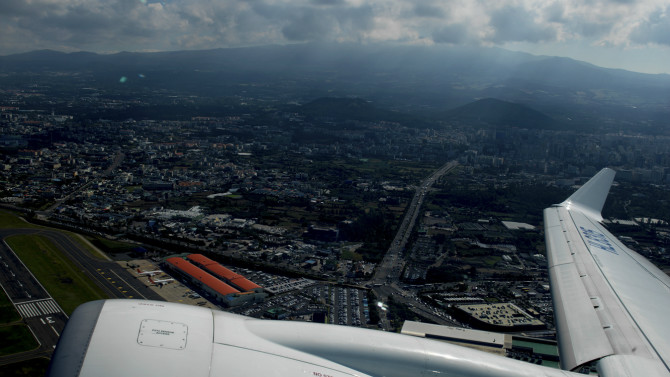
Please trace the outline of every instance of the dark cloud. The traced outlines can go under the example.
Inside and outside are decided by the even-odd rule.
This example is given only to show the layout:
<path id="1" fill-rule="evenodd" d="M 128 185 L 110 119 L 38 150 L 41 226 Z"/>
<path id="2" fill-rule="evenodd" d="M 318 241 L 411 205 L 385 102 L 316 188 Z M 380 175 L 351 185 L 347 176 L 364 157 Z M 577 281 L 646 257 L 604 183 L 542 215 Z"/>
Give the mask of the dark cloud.
<path id="1" fill-rule="evenodd" d="M 458 44 L 462 44 L 468 42 L 468 30 L 466 26 L 462 24 L 452 24 L 454 25 L 449 25 L 442 28 L 432 34 L 432 40 L 436 43 Z"/>
<path id="2" fill-rule="evenodd" d="M 374 21 L 375 13 L 372 7 L 368 5 L 363 5 L 358 7 L 351 7 L 344 10 L 339 14 L 338 19 L 342 30 L 354 33 L 357 35 L 363 32 L 371 31 L 374 27 Z"/>
<path id="3" fill-rule="evenodd" d="M 24 7 L 10 7 L 14 12 L 18 11 L 25 15 L 14 20 L 14 26 L 40 44 L 51 43 L 58 45 L 63 44 L 79 49 L 115 38 L 123 39 L 123 37 L 130 35 L 136 37 L 153 37 L 153 30 L 136 21 L 133 17 L 127 17 L 127 13 L 133 13 L 138 6 L 138 2 L 124 0 L 114 3 L 114 7 L 109 7 L 105 4 L 101 4 L 97 7 L 92 7 L 85 3 L 50 3 L 46 2 L 37 7 L 28 8 Z"/>
<path id="4" fill-rule="evenodd" d="M 577 34 L 582 37 L 586 38 L 597 37 L 601 37 L 605 35 L 611 31 L 614 25 L 609 22 L 601 22 L 591 21 L 583 19 L 573 19 L 566 23 L 567 28 L 572 32 Z"/>
<path id="5" fill-rule="evenodd" d="M 654 12 L 647 21 L 639 25 L 631 34 L 631 40 L 641 44 L 653 43 L 657 44 L 670 46 L 670 5 L 664 9 Z"/>
<path id="6" fill-rule="evenodd" d="M 432 4 L 428 4 L 424 2 L 418 2 L 414 7 L 413 11 L 415 16 L 419 17 L 430 18 L 445 18 L 446 14 L 444 10 L 441 8 Z"/>
<path id="7" fill-rule="evenodd" d="M 235 30 L 242 35 L 251 35 L 265 29 L 261 26 L 268 21 L 267 19 L 256 12 L 252 10 L 242 10 L 232 18 L 227 12 L 221 18 L 217 15 L 217 21 L 221 23 L 234 25 Z"/>
<path id="8" fill-rule="evenodd" d="M 321 40 L 327 38 L 336 24 L 333 18 L 324 12 L 317 11 L 310 9 L 303 9 L 300 15 L 292 20 L 289 24 L 282 29 L 283 36 L 292 41 L 304 41 Z"/>
<path id="9" fill-rule="evenodd" d="M 544 18 L 549 22 L 553 22 L 562 23 L 566 21 L 565 16 L 565 12 L 564 5 L 559 2 L 555 2 L 550 5 L 544 9 L 543 14 L 544 12 Z"/>
<path id="10" fill-rule="evenodd" d="M 312 4 L 313 3 L 317 5 L 322 5 L 331 6 L 338 5 L 342 5 L 346 4 L 345 0 L 312 0 Z"/>
<path id="11" fill-rule="evenodd" d="M 2 5 L 2 12 L 0 12 L 0 18 L 32 16 L 41 11 L 30 5 L 30 4 L 24 0 L 3 0 Z"/>
<path id="12" fill-rule="evenodd" d="M 496 43 L 513 42 L 535 42 L 556 40 L 556 31 L 549 26 L 539 23 L 534 20 L 534 15 L 529 11 L 519 6 L 504 7 L 492 12 L 490 16 L 491 20 L 489 25 L 495 30 L 495 34 L 488 39 Z"/>
<path id="13" fill-rule="evenodd" d="M 373 25 L 373 13 L 371 8 L 366 6 L 360 7 L 343 7 L 335 10 L 304 7 L 295 15 L 287 17 L 291 21 L 281 29 L 284 37 L 291 41 L 303 41 L 328 40 L 343 36 L 348 37 L 357 37 L 360 33 L 371 29 Z"/>
<path id="14" fill-rule="evenodd" d="M 67 13 L 40 18 L 35 27 L 42 27 L 52 29 L 67 30 L 73 34 L 101 33 L 105 34 L 116 29 L 120 20 L 106 12 L 95 12 L 88 8 L 80 6 L 76 6 L 68 9 Z"/>

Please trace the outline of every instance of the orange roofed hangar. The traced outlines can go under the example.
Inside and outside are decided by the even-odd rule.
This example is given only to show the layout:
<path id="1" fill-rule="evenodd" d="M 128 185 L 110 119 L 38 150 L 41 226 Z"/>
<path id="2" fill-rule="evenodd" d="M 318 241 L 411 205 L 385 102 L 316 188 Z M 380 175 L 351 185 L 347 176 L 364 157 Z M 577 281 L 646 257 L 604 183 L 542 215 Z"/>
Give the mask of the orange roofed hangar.
<path id="1" fill-rule="evenodd" d="M 186 260 L 179 257 L 166 258 L 167 267 L 196 286 L 201 289 L 210 296 L 217 302 L 226 306 L 237 306 L 247 302 L 262 302 L 266 296 L 266 293 L 247 292 L 243 292 L 227 284 L 220 279 Z"/>
<path id="2" fill-rule="evenodd" d="M 200 254 L 190 254 L 186 258 L 196 265 L 206 270 L 215 276 L 216 276 L 232 286 L 240 290 L 240 291 L 249 292 L 263 293 L 263 288 L 241 275 L 237 274 L 218 263 Z"/>

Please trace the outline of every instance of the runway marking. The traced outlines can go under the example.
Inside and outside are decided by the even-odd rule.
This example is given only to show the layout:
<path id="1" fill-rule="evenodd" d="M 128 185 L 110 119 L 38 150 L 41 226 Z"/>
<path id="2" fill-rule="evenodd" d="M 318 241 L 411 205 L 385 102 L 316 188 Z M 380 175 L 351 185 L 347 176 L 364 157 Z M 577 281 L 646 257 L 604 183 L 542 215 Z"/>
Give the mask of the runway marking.
<path id="1" fill-rule="evenodd" d="M 56 329 L 52 326 L 50 326 L 54 333 L 59 337 L 60 337 L 60 335 Z"/>
<path id="2" fill-rule="evenodd" d="M 142 297 L 142 298 L 147 299 L 147 298 L 138 291 L 131 285 L 122 278 L 115 272 L 112 270 L 109 271 L 118 277 L 117 278 L 124 282 L 126 285 L 136 292 L 138 292 L 136 293 Z M 122 288 L 123 287 L 119 287 L 120 291 Z"/>
<path id="3" fill-rule="evenodd" d="M 38 300 L 16 304 L 14 305 L 23 318 L 30 318 L 48 314 L 60 313 L 64 313 L 57 303 L 52 299 L 45 299 L 43 300 Z"/>
<path id="4" fill-rule="evenodd" d="M 42 299 L 37 299 L 29 301 L 24 301 L 16 304 L 21 304 L 34 303 L 42 301 L 51 300 L 53 299 L 51 298 L 46 298 Z"/>
<path id="5" fill-rule="evenodd" d="M 20 263 L 30 276 L 41 288 L 48 298 L 47 300 L 51 300 L 55 306 L 59 309 L 57 312 L 61 312 L 66 318 L 70 318 L 53 300 L 46 289 L 44 287 L 25 264 L 7 243 L 3 238 L 2 243 L 12 254 Z M 25 302 L 20 304 L 15 303 L 11 296 L 7 295 L 10 300 L 15 306 L 18 310 L 19 305 L 25 304 Z M 26 292 L 27 296 L 32 299 L 32 296 Z M 32 302 L 41 301 L 39 300 L 34 300 Z"/>

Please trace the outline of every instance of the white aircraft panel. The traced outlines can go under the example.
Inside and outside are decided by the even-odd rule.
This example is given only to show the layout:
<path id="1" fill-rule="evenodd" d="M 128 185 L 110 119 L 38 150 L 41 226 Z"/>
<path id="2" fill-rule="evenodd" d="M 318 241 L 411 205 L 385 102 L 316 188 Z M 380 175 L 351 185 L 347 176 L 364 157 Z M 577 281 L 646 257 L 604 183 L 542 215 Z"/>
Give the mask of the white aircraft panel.
<path id="1" fill-rule="evenodd" d="M 366 377 L 367 375 L 354 371 L 348 373 L 341 370 L 333 369 L 317 364 L 309 363 L 298 357 L 296 352 L 292 358 L 278 355 L 271 353 L 263 352 L 227 345 L 215 344 L 211 368 L 211 376 L 294 376 L 317 377 L 348 377 L 353 376 Z"/>
<path id="2" fill-rule="evenodd" d="M 574 221 L 592 257 L 605 280 L 619 300 L 622 308 L 630 317 L 657 356 L 668 366 L 670 362 L 670 325 L 667 320 L 670 316 L 670 278 L 656 267 L 645 261 L 636 253 L 626 247 L 606 230 L 602 225 L 581 214 L 573 214 Z M 635 354 L 639 352 L 637 344 L 633 343 L 630 349 L 620 349 L 618 354 Z M 632 334 L 620 340 L 624 346 L 629 344 Z M 627 326 L 625 322 L 616 321 L 618 327 Z M 615 348 L 619 345 L 614 343 Z"/>
<path id="3" fill-rule="evenodd" d="M 558 333 L 561 364 L 565 369 L 571 370 L 585 363 L 610 355 L 614 352 L 605 333 L 602 328 L 601 324 L 574 264 L 561 264 L 550 269 L 550 281 L 552 289 L 552 297 L 554 304 L 554 315 Z"/>
<path id="4" fill-rule="evenodd" d="M 137 340 L 138 344 L 145 346 L 158 347 L 177 350 L 181 350 L 186 347 L 188 335 L 188 326 L 184 323 L 172 321 L 162 321 L 151 319 L 143 319 L 140 325 L 140 329 Z"/>
<path id="5" fill-rule="evenodd" d="M 212 344 L 213 321 L 211 311 L 203 308 L 186 306 L 169 303 L 135 300 L 107 300 L 104 304 L 97 321 L 81 370 L 81 375 L 118 377 L 120 375 L 150 375 L 157 366 L 173 375 L 196 377 L 208 377 Z M 120 368 L 126 372 L 119 373 Z"/>
<path id="6" fill-rule="evenodd" d="M 303 352 L 335 363 L 369 375 L 392 377 L 421 376 L 500 376 L 565 376 L 574 374 L 559 370 L 521 362 L 511 359 L 438 341 L 373 330 L 331 325 L 322 325 L 311 323 L 284 321 L 278 322 L 253 320 L 246 323 L 247 329 L 258 337 L 270 341 L 276 345 Z"/>
<path id="7" fill-rule="evenodd" d="M 554 266 L 574 262 L 570 249 L 566 241 L 565 227 L 564 226 L 559 215 L 560 211 L 565 211 L 565 209 L 558 207 L 547 208 L 544 212 L 545 232 L 545 242 L 548 250 L 547 259 L 548 267 L 550 268 Z"/>
<path id="8" fill-rule="evenodd" d="M 597 368 L 600 376 L 632 376 L 655 377 L 668 377 L 668 371 L 663 366 L 663 365 L 647 358 L 637 356 L 625 355 L 616 355 L 607 357 L 599 361 Z"/>
<path id="9" fill-rule="evenodd" d="M 249 327 L 258 322 L 266 322 L 288 331 L 293 331 L 293 329 L 287 329 L 284 325 L 290 322 L 282 321 L 265 321 L 219 311 L 213 311 L 215 331 L 211 340 L 217 345 L 215 349 L 217 351 L 216 358 L 223 356 L 220 352 L 225 349 L 218 346 L 229 346 L 249 350 L 249 356 L 272 355 L 284 360 L 297 360 L 301 362 L 333 370 L 338 370 L 342 373 L 350 374 L 359 372 L 349 368 L 345 368 L 341 365 L 308 352 L 288 347 L 259 335 L 250 330 Z M 307 334 L 303 329 L 301 333 L 303 337 L 314 336 L 322 336 L 325 329 L 335 326 L 327 325 L 316 325 L 317 329 Z"/>

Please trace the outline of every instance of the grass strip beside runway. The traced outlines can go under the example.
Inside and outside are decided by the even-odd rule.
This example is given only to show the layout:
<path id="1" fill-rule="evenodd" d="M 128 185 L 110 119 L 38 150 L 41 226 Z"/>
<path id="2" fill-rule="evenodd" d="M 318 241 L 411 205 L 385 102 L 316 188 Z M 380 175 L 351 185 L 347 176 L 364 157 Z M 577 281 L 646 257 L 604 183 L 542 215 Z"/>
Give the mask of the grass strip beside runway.
<path id="1" fill-rule="evenodd" d="M 0 366 L 0 376 L 7 377 L 41 376 L 45 376 L 49 363 L 49 359 L 40 357 L 33 359 L 10 364 L 6 365 Z"/>
<path id="2" fill-rule="evenodd" d="M 21 219 L 17 214 L 8 212 L 0 209 L 0 228 L 40 228 L 39 226 L 29 223 Z"/>
<path id="3" fill-rule="evenodd" d="M 0 289 L 0 324 L 4 324 L 13 322 L 21 320 L 20 316 L 7 296 L 4 291 Z"/>
<path id="4" fill-rule="evenodd" d="M 39 347 L 39 345 L 28 328 L 28 327 L 22 324 L 18 324 L 14 325 L 10 325 L 0 326 L 0 339 L 3 339 L 0 343 L 0 356 L 4 356 L 35 349 Z"/>
<path id="5" fill-rule="evenodd" d="M 35 235 L 16 235 L 8 237 L 6 241 L 23 262 L 27 266 L 49 293 L 58 303 L 65 312 L 69 315 L 81 304 L 89 301 L 108 298 L 108 296 L 49 240 L 44 237 Z"/>
<path id="6" fill-rule="evenodd" d="M 69 231 L 32 224 L 27 222 L 20 218 L 18 214 L 0 209 L 0 229 L 23 229 L 27 228 L 42 229 L 49 229 L 66 234 L 75 242 L 82 246 L 86 250 L 95 258 L 103 260 L 105 257 L 101 255 L 99 251 L 95 250 L 92 245 L 81 238 L 75 233 Z"/>

